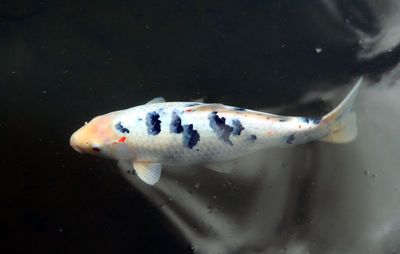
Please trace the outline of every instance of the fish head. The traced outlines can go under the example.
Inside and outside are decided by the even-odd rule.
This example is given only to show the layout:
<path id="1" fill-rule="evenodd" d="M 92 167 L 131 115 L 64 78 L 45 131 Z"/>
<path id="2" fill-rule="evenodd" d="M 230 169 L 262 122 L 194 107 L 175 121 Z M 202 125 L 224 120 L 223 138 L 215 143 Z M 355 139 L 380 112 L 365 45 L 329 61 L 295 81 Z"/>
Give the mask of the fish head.
<path id="1" fill-rule="evenodd" d="M 73 148 L 75 150 L 80 153 L 85 153 L 107 158 L 116 159 L 115 148 L 112 144 L 115 144 L 119 137 L 112 128 L 112 114 L 109 114 L 96 117 L 79 129 L 71 136 L 70 140 L 70 144 Z"/>

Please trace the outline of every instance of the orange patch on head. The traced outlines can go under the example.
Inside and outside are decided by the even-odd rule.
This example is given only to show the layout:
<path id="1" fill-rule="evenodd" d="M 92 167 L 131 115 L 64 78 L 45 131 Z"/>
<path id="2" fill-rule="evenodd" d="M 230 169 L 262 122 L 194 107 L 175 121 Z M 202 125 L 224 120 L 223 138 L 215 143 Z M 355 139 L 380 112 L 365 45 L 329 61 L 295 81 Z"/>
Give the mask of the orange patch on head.
<path id="1" fill-rule="evenodd" d="M 87 126 L 89 127 L 90 124 L 90 128 L 88 128 L 88 132 L 89 131 L 97 136 L 104 137 L 110 137 L 112 136 L 112 132 L 110 127 L 111 123 L 111 119 L 112 120 L 110 116 L 99 116 L 101 117 L 97 117 L 90 122 Z"/>
<path id="2" fill-rule="evenodd" d="M 301 128 L 301 125 L 299 125 L 299 128 Z"/>
<path id="3" fill-rule="evenodd" d="M 311 130 L 313 128 L 311 126 L 307 129 Z"/>
<path id="4" fill-rule="evenodd" d="M 125 142 L 126 138 L 127 137 L 122 137 L 117 141 L 121 143 L 124 142 Z"/>
<path id="5" fill-rule="evenodd" d="M 191 112 L 193 110 L 191 109 L 188 109 L 184 111 L 188 112 Z"/>
<path id="6" fill-rule="evenodd" d="M 272 135 L 272 131 L 268 131 L 267 134 L 267 135 L 271 136 L 269 135 Z"/>

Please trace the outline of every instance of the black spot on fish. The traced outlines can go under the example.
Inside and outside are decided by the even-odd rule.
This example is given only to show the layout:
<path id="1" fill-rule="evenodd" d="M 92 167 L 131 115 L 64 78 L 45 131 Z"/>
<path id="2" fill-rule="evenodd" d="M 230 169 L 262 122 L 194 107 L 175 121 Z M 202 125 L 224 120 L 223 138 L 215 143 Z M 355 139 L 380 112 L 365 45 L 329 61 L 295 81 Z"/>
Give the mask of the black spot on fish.
<path id="1" fill-rule="evenodd" d="M 242 126 L 242 125 L 240 121 L 236 119 L 232 120 L 233 129 L 232 134 L 235 135 L 240 135 L 242 130 L 246 129 Z"/>
<path id="2" fill-rule="evenodd" d="M 257 136 L 255 135 L 251 135 L 250 138 L 251 141 L 253 141 L 257 140 Z"/>
<path id="3" fill-rule="evenodd" d="M 294 136 L 294 134 L 290 135 L 286 141 L 287 144 L 292 144 L 295 139 Z"/>
<path id="4" fill-rule="evenodd" d="M 183 133 L 183 138 L 184 145 L 190 148 L 191 149 L 195 146 L 200 139 L 200 136 L 196 129 L 195 131 L 193 128 L 193 124 L 188 124 L 190 125 L 183 125 L 184 132 Z"/>
<path id="5" fill-rule="evenodd" d="M 235 107 L 234 110 L 239 111 L 246 111 L 246 109 L 245 108 Z"/>
<path id="6" fill-rule="evenodd" d="M 197 106 L 202 104 L 198 103 L 192 103 L 190 104 L 186 104 L 185 107 L 192 107 Z"/>
<path id="7" fill-rule="evenodd" d="M 142 121 L 143 119 L 142 118 L 138 118 L 138 121 Z"/>
<path id="8" fill-rule="evenodd" d="M 303 118 L 304 122 L 308 123 L 312 122 L 311 123 L 315 124 L 319 124 L 322 118 L 318 117 L 318 118 L 305 117 Z"/>
<path id="9" fill-rule="evenodd" d="M 176 112 L 173 112 L 170 126 L 170 132 L 173 133 L 182 133 L 183 131 L 183 127 L 181 123 L 181 119 L 177 114 Z"/>
<path id="10" fill-rule="evenodd" d="M 283 122 L 287 121 L 287 119 L 281 119 L 278 121 Z"/>
<path id="11" fill-rule="evenodd" d="M 226 119 L 223 117 L 221 118 L 218 116 L 216 111 L 213 111 L 209 116 L 209 124 L 210 126 L 217 135 L 219 139 L 230 144 L 230 145 L 234 145 L 233 144 L 229 138 L 230 135 L 233 130 L 234 129 L 230 126 L 225 124 Z"/>
<path id="12" fill-rule="evenodd" d="M 149 113 L 148 113 L 146 117 L 146 125 L 148 128 L 147 130 L 150 135 L 157 135 L 160 133 L 161 129 L 161 121 L 157 119 L 161 118 L 160 117 L 158 113 L 154 111 Z"/>
<path id="13" fill-rule="evenodd" d="M 123 126 L 121 122 L 118 122 L 115 126 L 116 129 L 123 133 L 128 133 L 130 132 L 129 129 L 128 129 L 124 127 Z"/>
<path id="14" fill-rule="evenodd" d="M 311 118 L 311 121 L 315 124 L 319 124 L 322 118 L 320 117 L 316 118 Z"/>
<path id="15" fill-rule="evenodd" d="M 195 146 L 200 139 L 200 135 L 199 135 L 198 131 L 193 129 L 193 124 L 186 125 L 182 125 L 182 123 L 181 119 L 176 112 L 173 112 L 171 121 L 170 126 L 170 132 L 180 134 L 178 133 L 183 133 L 183 145 L 191 149 Z"/>

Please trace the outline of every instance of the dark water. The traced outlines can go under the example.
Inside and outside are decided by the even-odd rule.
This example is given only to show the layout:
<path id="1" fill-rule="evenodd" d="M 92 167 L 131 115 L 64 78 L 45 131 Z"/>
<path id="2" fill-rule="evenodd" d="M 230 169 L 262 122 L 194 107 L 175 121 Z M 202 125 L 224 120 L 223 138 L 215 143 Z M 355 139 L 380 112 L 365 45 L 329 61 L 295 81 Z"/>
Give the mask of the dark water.
<path id="1" fill-rule="evenodd" d="M 69 136 L 86 121 L 97 115 L 141 104 L 157 96 L 163 96 L 169 101 L 186 101 L 203 97 L 209 102 L 216 102 L 248 108 L 291 106 L 298 114 L 321 115 L 332 107 L 320 98 L 310 104 L 300 105 L 298 99 L 315 89 L 326 90 L 346 84 L 354 78 L 364 75 L 374 82 L 398 64 L 400 49 L 396 43 L 384 50 L 377 49 L 379 42 L 366 43 L 360 40 L 361 35 L 373 37 L 394 24 L 382 22 L 379 18 L 395 5 L 392 1 L 383 1 L 379 6 L 371 1 L 358 1 L 354 3 L 339 1 L 332 4 L 304 1 L 56 1 L 7 1 L 0 2 L 0 129 L 2 138 L 0 219 L 1 247 L 13 252 L 25 253 L 34 251 L 48 253 L 192 253 L 191 244 L 149 200 L 120 176 L 112 162 L 76 153 L 69 145 Z"/>

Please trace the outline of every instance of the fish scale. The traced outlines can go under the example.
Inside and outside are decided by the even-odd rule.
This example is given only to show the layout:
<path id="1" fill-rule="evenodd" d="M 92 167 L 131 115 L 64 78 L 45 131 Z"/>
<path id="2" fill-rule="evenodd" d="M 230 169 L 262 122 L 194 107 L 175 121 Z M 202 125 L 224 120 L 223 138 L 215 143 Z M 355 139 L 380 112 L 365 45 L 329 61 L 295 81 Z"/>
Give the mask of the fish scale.
<path id="1" fill-rule="evenodd" d="M 117 125 L 120 121 L 124 127 L 130 130 L 129 134 L 120 132 L 120 135 L 126 136 L 129 144 L 136 148 L 137 160 L 144 161 L 157 161 L 165 165 L 187 165 L 197 163 L 223 161 L 230 160 L 270 146 L 286 146 L 286 137 L 295 133 L 298 137 L 301 133 L 297 126 L 301 124 L 306 128 L 310 126 L 315 127 L 313 123 L 306 124 L 301 118 L 291 117 L 281 117 L 255 111 L 239 111 L 229 106 L 220 106 L 214 109 L 212 104 L 203 104 L 193 107 L 187 107 L 185 102 L 166 102 L 139 106 L 125 111 L 115 118 L 113 124 Z M 182 126 L 192 124 L 194 129 L 199 133 L 200 139 L 193 148 L 185 147 L 183 140 L 185 136 L 181 133 L 171 133 L 170 128 L 174 111 L 180 117 Z M 229 134 L 228 141 L 222 140 L 210 126 L 210 117 L 214 111 L 218 119 L 225 119 L 225 125 L 231 127 L 232 121 L 239 121 L 244 128 L 239 135 Z M 146 121 L 147 115 L 152 112 L 156 112 L 159 116 L 160 126 L 161 131 L 154 135 L 149 135 Z M 254 141 L 251 136 L 257 137 Z M 203 111 L 202 108 L 210 108 Z M 273 132 L 269 136 L 267 132 Z"/>
<path id="2" fill-rule="evenodd" d="M 222 172 L 229 171 L 229 161 L 236 159 L 259 150 L 271 147 L 280 147 L 297 145 L 316 140 L 335 143 L 344 143 L 355 139 L 357 133 L 355 113 L 350 111 L 362 79 L 360 79 L 353 89 L 341 103 L 331 112 L 322 118 L 280 116 L 262 112 L 218 104 L 213 104 L 186 102 L 166 102 L 161 98 L 157 98 L 144 105 L 138 106 L 128 109 L 114 112 L 95 118 L 72 135 L 70 142 L 74 149 L 80 152 L 85 152 L 118 160 L 123 170 L 129 170 L 133 167 L 140 178 L 149 184 L 155 184 L 159 179 L 161 172 L 161 165 L 169 166 L 203 164 L 212 169 Z"/>

